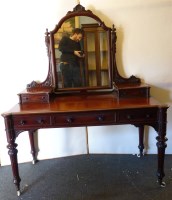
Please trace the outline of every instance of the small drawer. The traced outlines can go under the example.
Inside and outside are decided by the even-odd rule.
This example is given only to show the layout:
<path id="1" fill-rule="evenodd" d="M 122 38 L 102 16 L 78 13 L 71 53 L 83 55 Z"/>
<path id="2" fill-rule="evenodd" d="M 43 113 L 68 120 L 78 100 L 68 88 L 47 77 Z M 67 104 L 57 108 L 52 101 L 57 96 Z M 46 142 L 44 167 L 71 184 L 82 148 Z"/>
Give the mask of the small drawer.
<path id="1" fill-rule="evenodd" d="M 53 124 L 59 126 L 80 126 L 85 125 L 83 126 L 94 125 L 100 125 L 100 124 L 104 125 L 109 123 L 116 122 L 116 114 L 113 112 L 108 112 L 102 113 L 96 112 L 98 113 L 93 113 L 89 112 L 91 113 L 85 113 L 73 114 L 73 113 L 65 115 L 61 114 L 58 114 L 53 117 Z"/>
<path id="2" fill-rule="evenodd" d="M 48 103 L 49 101 L 49 95 L 45 93 L 38 94 L 34 93 L 35 94 L 19 94 L 20 103 L 22 104 L 25 103 L 30 103 L 34 102 L 37 103 L 35 102 L 44 103 Z"/>
<path id="3" fill-rule="evenodd" d="M 15 129 L 16 128 L 22 128 L 20 129 L 31 127 L 43 127 L 50 126 L 51 122 L 50 116 L 45 116 L 39 115 L 29 116 L 29 117 L 22 115 L 24 116 L 15 116 L 13 119 Z"/>
<path id="4" fill-rule="evenodd" d="M 138 88 L 124 89 L 120 89 L 119 92 L 119 98 L 136 98 L 140 97 L 138 98 L 143 97 L 148 98 L 149 96 L 149 88 L 145 87 L 146 88 Z"/>
<path id="5" fill-rule="evenodd" d="M 118 115 L 118 121 L 122 123 L 143 121 L 144 120 L 150 122 L 148 121 L 153 121 L 157 120 L 157 111 L 153 109 L 141 109 L 137 110 L 133 109 L 129 109 L 129 110 L 120 111 Z"/>

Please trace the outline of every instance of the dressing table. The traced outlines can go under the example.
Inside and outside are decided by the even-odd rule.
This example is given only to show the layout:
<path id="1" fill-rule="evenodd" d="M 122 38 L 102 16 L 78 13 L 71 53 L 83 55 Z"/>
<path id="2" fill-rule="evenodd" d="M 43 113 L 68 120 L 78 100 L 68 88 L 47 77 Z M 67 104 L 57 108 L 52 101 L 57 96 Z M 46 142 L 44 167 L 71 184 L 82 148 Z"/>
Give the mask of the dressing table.
<path id="1" fill-rule="evenodd" d="M 85 9 L 82 5 L 78 4 L 73 10 L 68 12 L 59 22 L 52 31 L 46 30 L 45 36 L 45 40 L 49 62 L 48 74 L 46 79 L 42 82 L 33 81 L 27 85 L 26 89 L 18 94 L 19 98 L 19 103 L 14 106 L 10 111 L 3 113 L 6 131 L 8 154 L 10 156 L 14 183 L 16 187 L 18 197 L 20 194 L 20 180 L 17 157 L 17 148 L 16 139 L 23 131 L 28 131 L 31 147 L 31 151 L 33 158 L 33 163 L 36 163 L 36 153 L 34 143 L 34 134 L 37 130 L 45 128 L 52 128 L 113 125 L 120 125 L 131 124 L 138 128 L 139 139 L 138 143 L 139 155 L 143 157 L 144 143 L 144 125 L 152 126 L 157 133 L 157 176 L 160 186 L 165 187 L 163 180 L 165 175 L 164 170 L 164 161 L 166 142 L 167 105 L 162 105 L 152 97 L 150 97 L 150 87 L 142 83 L 140 79 L 134 76 L 127 78 L 122 77 L 119 73 L 116 64 L 116 30 L 114 25 L 110 28 L 106 26 L 102 20 L 91 11 Z M 72 29 L 78 27 L 84 30 L 84 37 L 80 44 L 84 52 L 84 59 L 80 60 L 80 69 L 82 81 L 82 87 L 77 87 L 65 88 L 63 82 L 63 75 L 60 66 L 60 52 L 58 48 L 59 42 L 64 35 L 70 35 Z"/>

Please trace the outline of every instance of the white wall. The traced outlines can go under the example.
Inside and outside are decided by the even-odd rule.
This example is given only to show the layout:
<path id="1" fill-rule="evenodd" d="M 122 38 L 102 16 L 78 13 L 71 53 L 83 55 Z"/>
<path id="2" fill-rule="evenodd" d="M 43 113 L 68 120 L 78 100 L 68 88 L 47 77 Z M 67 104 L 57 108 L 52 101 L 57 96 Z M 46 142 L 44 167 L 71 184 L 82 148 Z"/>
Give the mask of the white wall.
<path id="1" fill-rule="evenodd" d="M 80 0 L 81 4 L 87 9 L 91 9 L 96 14 L 110 27 L 114 22 L 117 29 L 117 62 L 120 73 L 126 77 L 133 75 L 139 76 L 145 82 L 151 85 L 151 94 L 163 103 L 172 104 L 172 75 L 171 71 L 172 61 L 172 0 L 105 0 Z M 18 0 L 7 0 L 0 3 L 0 71 L 0 89 L 1 93 L 0 104 L 0 113 L 4 112 L 10 109 L 14 104 L 18 103 L 17 93 L 21 92 L 31 80 L 44 80 L 46 76 L 48 68 L 48 63 L 45 44 L 44 43 L 44 34 L 47 27 L 51 31 L 61 18 L 76 5 L 77 0 L 32 0 L 28 1 Z M 86 142 L 86 130 L 84 126 L 80 128 L 54 129 L 48 129 L 40 130 L 38 134 L 39 159 L 43 159 L 87 153 Z M 133 154 L 138 152 L 138 131 L 134 126 L 127 125 L 125 126 L 115 126 L 93 127 L 88 127 L 89 137 L 89 149 L 90 153 L 128 153 Z M 27 132 L 23 132 L 17 139 L 19 152 L 18 154 L 19 162 L 25 162 L 31 160 L 30 149 Z M 7 153 L 6 144 L 5 129 L 2 116 L 0 119 L 0 157 L 2 165 L 9 164 L 9 158 Z M 156 133 L 153 128 L 146 128 L 146 140 L 148 153 L 156 153 Z M 172 154 L 172 109 L 168 108 L 168 118 L 167 135 L 168 139 L 166 153 Z"/>

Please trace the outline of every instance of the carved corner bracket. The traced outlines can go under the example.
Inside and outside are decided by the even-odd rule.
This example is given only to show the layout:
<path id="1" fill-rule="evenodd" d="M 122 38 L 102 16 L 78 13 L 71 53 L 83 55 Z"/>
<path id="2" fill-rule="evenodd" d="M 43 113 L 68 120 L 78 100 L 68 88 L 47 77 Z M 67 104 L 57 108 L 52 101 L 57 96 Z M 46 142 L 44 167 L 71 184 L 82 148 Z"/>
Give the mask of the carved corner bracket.
<path id="1" fill-rule="evenodd" d="M 35 81 L 30 82 L 32 83 L 27 84 L 27 91 L 30 92 L 46 91 L 49 90 L 49 91 L 53 91 L 53 88 L 51 82 L 51 76 L 49 76 L 45 81 L 40 83 Z"/>

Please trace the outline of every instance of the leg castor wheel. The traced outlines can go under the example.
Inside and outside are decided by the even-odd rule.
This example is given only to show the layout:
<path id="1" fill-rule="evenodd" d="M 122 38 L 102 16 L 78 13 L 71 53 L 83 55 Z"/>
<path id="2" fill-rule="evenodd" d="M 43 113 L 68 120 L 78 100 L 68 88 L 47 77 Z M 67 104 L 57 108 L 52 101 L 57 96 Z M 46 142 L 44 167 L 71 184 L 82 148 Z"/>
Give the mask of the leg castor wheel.
<path id="1" fill-rule="evenodd" d="M 38 161 L 39 160 L 35 159 L 31 161 L 33 162 L 32 163 L 33 165 L 37 163 Z"/>
<path id="2" fill-rule="evenodd" d="M 20 190 L 17 191 L 17 196 L 20 196 L 21 194 Z"/>
<path id="3" fill-rule="evenodd" d="M 157 181 L 159 184 L 161 188 L 165 188 L 166 187 L 166 183 L 162 181 L 158 181 L 157 179 Z"/>
<path id="4" fill-rule="evenodd" d="M 33 165 L 36 164 L 36 160 L 32 160 L 32 163 Z"/>
<path id="5" fill-rule="evenodd" d="M 161 182 L 160 186 L 163 188 L 166 187 L 166 183 L 165 182 Z"/>
<path id="6" fill-rule="evenodd" d="M 140 153 L 138 154 L 137 155 L 138 159 L 139 158 L 145 155 L 143 154 L 145 153 Z"/>

